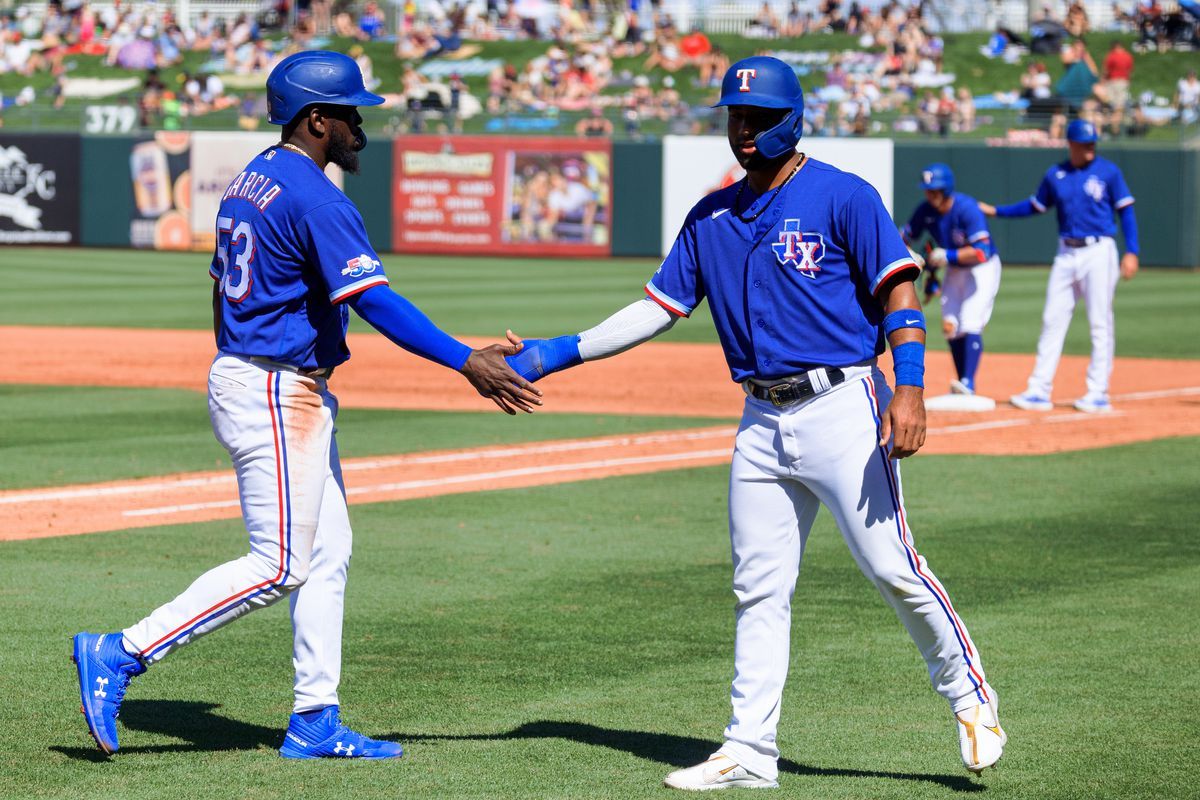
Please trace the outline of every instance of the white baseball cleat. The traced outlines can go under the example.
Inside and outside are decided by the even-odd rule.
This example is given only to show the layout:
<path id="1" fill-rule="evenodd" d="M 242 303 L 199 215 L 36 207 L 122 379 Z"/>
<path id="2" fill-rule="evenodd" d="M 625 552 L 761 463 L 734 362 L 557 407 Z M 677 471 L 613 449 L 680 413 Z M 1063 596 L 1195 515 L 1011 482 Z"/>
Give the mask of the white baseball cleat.
<path id="1" fill-rule="evenodd" d="M 969 387 L 959 379 L 955 379 L 950 382 L 950 391 L 952 394 L 963 395 L 973 395 L 975 394 L 974 390 Z"/>
<path id="2" fill-rule="evenodd" d="M 706 761 L 695 766 L 670 773 L 664 780 L 664 785 L 671 788 L 695 791 L 702 791 L 735 788 L 778 788 L 777 781 L 766 779 L 751 772 L 722 753 L 715 753 Z"/>
<path id="3" fill-rule="evenodd" d="M 1088 394 L 1074 402 L 1074 408 L 1082 412 L 1091 413 L 1108 413 L 1113 410 L 1112 406 L 1106 396 Z"/>
<path id="4" fill-rule="evenodd" d="M 996 702 L 993 695 L 993 701 L 960 711 L 955 714 L 959 734 L 961 754 L 965 768 L 978 775 L 986 768 L 994 765 L 1001 757 L 1008 737 L 999 724 L 996 709 Z"/>
<path id="5" fill-rule="evenodd" d="M 1053 404 L 1049 398 L 1029 392 L 1024 393 L 1011 396 L 1009 402 L 1014 406 L 1023 410 L 1038 411 L 1048 411 L 1053 410 Z"/>

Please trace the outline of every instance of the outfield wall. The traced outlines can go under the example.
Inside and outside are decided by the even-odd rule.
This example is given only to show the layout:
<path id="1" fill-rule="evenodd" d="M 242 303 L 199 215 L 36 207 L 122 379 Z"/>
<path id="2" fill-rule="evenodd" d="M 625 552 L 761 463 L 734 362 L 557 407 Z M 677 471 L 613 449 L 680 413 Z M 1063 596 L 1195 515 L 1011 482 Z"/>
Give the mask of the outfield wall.
<path id="1" fill-rule="evenodd" d="M 494 255 L 601 255 L 659 257 L 666 252 L 689 207 L 705 193 L 741 177 L 721 137 L 667 137 L 663 141 L 610 143 L 606 140 L 431 137 L 376 141 L 361 154 L 361 174 L 343 177 L 335 167 L 329 173 L 359 207 L 372 240 L 381 251 L 476 253 Z M 139 137 L 0 134 L 0 244 L 52 244 L 194 250 L 211 249 L 213 213 L 222 190 L 244 164 L 273 139 L 269 133 L 161 133 Z M 875 187 L 900 224 L 923 197 L 916 181 L 923 166 L 939 160 L 954 168 L 959 190 L 993 203 L 1014 202 L 1032 193 L 1047 168 L 1066 157 L 1063 149 L 989 147 L 979 143 L 814 139 L 803 143 L 812 155 L 865 176 Z M 1200 149 L 1101 146 L 1101 154 L 1120 165 L 1134 194 L 1144 265 L 1200 268 Z M 1054 256 L 1056 231 L 1053 213 L 1025 220 L 993 220 L 992 233 L 1006 264 L 1045 264 Z M 585 187 L 593 199 L 586 215 L 555 212 L 555 223 L 544 221 L 556 180 L 561 194 Z M 430 247 L 403 233 L 419 226 Z M 470 225 L 477 234 L 459 236 Z"/>

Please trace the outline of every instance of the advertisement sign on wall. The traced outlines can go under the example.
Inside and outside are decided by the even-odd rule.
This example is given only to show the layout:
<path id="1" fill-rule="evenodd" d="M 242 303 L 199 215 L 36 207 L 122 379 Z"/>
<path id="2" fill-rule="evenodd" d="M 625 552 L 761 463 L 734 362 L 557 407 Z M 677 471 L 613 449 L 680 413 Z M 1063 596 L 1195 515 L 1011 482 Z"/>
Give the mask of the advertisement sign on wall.
<path id="1" fill-rule="evenodd" d="M 667 255 L 689 211 L 703 196 L 741 180 L 745 173 L 736 162 L 725 137 L 709 136 L 665 136 L 664 141 L 663 186 L 663 231 L 662 254 Z M 870 183 L 880 194 L 889 213 L 893 213 L 893 141 L 884 139 L 846 139 L 813 137 L 802 139 L 799 149 L 811 156 L 846 171 L 855 173 Z"/>
<path id="2" fill-rule="evenodd" d="M 393 193 L 393 249 L 397 252 L 603 256 L 609 253 L 611 237 L 611 144 L 606 141 L 542 138 L 511 140 L 488 137 L 409 136 L 395 141 Z"/>
<path id="3" fill-rule="evenodd" d="M 256 155 L 280 140 L 277 132 L 250 133 L 246 132 L 228 133 L 200 132 L 192 135 L 191 153 L 192 197 L 191 220 L 192 245 L 194 249 L 205 251 L 213 249 L 215 242 L 215 221 L 222 197 L 229 185 Z M 333 164 L 326 167 L 326 174 L 340 189 L 343 185 L 343 172 Z"/>
<path id="4" fill-rule="evenodd" d="M 80 142 L 79 137 L 57 137 L 26 135 L 2 135 L 0 139 L 0 244 L 76 244 L 79 238 Z"/>
<path id="5" fill-rule="evenodd" d="M 151 139 L 134 144 L 130 156 L 130 172 L 133 185 L 134 202 L 130 224 L 130 244 L 136 248 L 150 248 L 158 250 L 188 250 L 192 248 L 191 207 L 190 134 L 185 132 L 160 131 Z"/>

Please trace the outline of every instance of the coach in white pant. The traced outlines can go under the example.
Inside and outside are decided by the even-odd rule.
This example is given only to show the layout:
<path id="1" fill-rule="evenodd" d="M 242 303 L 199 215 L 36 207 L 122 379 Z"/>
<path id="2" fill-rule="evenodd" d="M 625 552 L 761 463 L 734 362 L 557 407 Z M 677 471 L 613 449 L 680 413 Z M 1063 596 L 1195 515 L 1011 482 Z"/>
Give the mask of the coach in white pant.
<path id="1" fill-rule="evenodd" d="M 1092 413 L 1112 411 L 1108 391 L 1115 347 L 1113 300 L 1118 276 L 1131 279 L 1139 268 L 1137 228 L 1133 209 L 1134 199 L 1118 166 L 1096 155 L 1097 131 L 1092 123 L 1077 119 L 1068 126 L 1069 159 L 1048 169 L 1034 195 L 1018 203 L 997 207 L 981 202 L 979 206 L 988 216 L 1025 217 L 1056 208 L 1059 231 L 1059 246 L 1050 275 L 1036 364 L 1025 391 L 1009 399 L 1015 407 L 1044 412 L 1052 409 L 1051 392 L 1066 333 L 1077 302 L 1083 297 L 1087 312 L 1093 350 L 1087 376 L 1087 393 L 1073 404 L 1080 411 Z M 1114 216 L 1119 216 L 1126 243 L 1126 254 L 1118 261 Z"/>

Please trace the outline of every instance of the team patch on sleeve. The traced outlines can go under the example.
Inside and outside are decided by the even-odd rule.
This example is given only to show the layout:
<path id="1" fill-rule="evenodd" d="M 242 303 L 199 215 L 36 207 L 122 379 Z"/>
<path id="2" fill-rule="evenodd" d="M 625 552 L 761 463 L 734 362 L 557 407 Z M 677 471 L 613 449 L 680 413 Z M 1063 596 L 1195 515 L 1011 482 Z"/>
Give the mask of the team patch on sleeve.
<path id="1" fill-rule="evenodd" d="M 346 277 L 357 278 L 374 272 L 382 266 L 379 261 L 364 253 L 345 262 L 345 266 L 341 271 L 341 275 Z"/>

